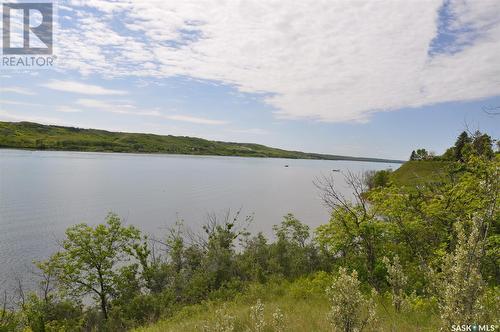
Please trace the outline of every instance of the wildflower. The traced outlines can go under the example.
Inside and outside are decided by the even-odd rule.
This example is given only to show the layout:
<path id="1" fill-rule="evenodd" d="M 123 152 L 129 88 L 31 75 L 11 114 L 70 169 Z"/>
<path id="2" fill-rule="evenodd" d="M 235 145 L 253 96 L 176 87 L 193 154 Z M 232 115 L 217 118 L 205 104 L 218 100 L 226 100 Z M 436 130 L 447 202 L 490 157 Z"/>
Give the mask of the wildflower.
<path id="1" fill-rule="evenodd" d="M 235 328 L 235 317 L 229 314 L 226 306 L 225 305 L 220 309 L 216 310 L 215 318 L 213 322 L 205 322 L 202 328 L 203 332 L 233 332 Z"/>
<path id="2" fill-rule="evenodd" d="M 251 317 L 253 325 L 253 331 L 256 332 L 261 332 L 263 331 L 265 326 L 264 313 L 264 308 L 265 310 L 264 304 L 260 301 L 262 300 L 258 299 L 256 304 L 255 305 L 251 307 Z"/>
<path id="3" fill-rule="evenodd" d="M 285 326 L 285 318 L 283 313 L 279 307 L 278 306 L 272 316 L 273 318 L 273 327 L 275 332 L 283 332 L 285 329 L 284 324 Z"/>

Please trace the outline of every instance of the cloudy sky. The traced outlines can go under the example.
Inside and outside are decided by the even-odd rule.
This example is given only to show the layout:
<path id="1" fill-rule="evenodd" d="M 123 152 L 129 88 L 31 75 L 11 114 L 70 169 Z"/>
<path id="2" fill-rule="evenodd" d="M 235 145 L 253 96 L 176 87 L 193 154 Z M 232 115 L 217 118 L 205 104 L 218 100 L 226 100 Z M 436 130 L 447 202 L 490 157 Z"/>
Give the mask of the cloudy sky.
<path id="1" fill-rule="evenodd" d="M 296 1 L 208 0 L 65 1 L 59 0 L 55 41 L 56 69 L 21 71 L 1 68 L 0 120 L 13 121 L 25 120 L 45 123 L 126 131 L 197 136 L 210 139 L 253 142 L 291 149 L 360 156 L 407 158 L 412 149 L 423 146 L 440 154 L 465 127 L 487 131 L 498 138 L 500 134 L 500 117 L 487 114 L 484 109 L 500 105 L 500 0 L 428 0 L 361 1 L 333 0 Z"/>

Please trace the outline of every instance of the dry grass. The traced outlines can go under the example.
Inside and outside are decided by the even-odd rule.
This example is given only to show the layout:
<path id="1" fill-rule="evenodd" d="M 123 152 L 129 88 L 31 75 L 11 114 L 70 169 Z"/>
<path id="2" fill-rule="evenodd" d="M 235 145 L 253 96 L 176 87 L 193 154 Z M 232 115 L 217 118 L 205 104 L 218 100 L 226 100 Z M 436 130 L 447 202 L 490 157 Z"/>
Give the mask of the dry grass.
<path id="1" fill-rule="evenodd" d="M 205 331 L 204 326 L 213 326 L 217 316 L 217 311 L 224 307 L 224 312 L 234 320 L 234 330 L 243 332 L 252 331 L 255 324 L 251 319 L 251 306 L 255 304 L 255 294 L 246 294 L 232 301 L 221 303 L 211 302 L 187 307 L 170 319 L 161 321 L 153 325 L 136 330 L 136 332 L 176 332 Z M 285 291 L 284 295 L 278 296 L 271 290 L 266 299 L 262 300 L 265 307 L 265 319 L 266 325 L 263 331 L 276 331 L 272 326 L 273 314 L 279 307 L 284 315 L 284 326 L 283 331 L 297 332 L 312 331 L 334 331 L 327 318 L 327 314 L 329 310 L 329 304 L 327 298 L 322 294 L 310 294 L 306 296 L 296 296 L 293 292 Z M 425 331 L 437 331 L 439 327 L 438 317 L 430 304 L 422 302 L 417 308 L 405 313 L 396 313 L 393 309 L 388 298 L 377 297 L 377 326 L 363 331 L 406 331 L 410 332 Z"/>

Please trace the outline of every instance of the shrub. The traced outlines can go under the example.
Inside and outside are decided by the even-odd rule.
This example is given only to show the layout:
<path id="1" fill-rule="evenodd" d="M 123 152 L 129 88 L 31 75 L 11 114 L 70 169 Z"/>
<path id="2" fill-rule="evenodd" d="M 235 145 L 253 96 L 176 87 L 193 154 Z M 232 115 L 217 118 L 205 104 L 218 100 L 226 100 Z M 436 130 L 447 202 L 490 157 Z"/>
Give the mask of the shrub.
<path id="1" fill-rule="evenodd" d="M 216 311 L 215 317 L 213 322 L 205 322 L 202 330 L 205 332 L 233 332 L 235 328 L 235 317 L 231 315 L 228 311 L 226 306 L 224 306 Z"/>
<path id="2" fill-rule="evenodd" d="M 272 324 L 274 331 L 278 332 L 282 332 L 285 331 L 285 317 L 283 313 L 279 307 L 277 307 L 272 316 L 273 320 L 272 319 Z"/>
<path id="3" fill-rule="evenodd" d="M 367 299 L 364 297 L 360 289 L 360 283 L 357 272 L 354 270 L 350 275 L 345 268 L 340 268 L 338 276 L 327 290 L 331 305 L 330 311 L 328 315 L 329 320 L 334 330 L 346 332 L 360 331 L 368 325 L 374 322 L 375 314 L 375 306 L 373 298 Z"/>
<path id="4" fill-rule="evenodd" d="M 403 271 L 402 267 L 399 261 L 399 257 L 397 255 L 393 257 L 393 261 L 392 264 L 387 257 L 384 257 L 383 261 L 387 269 L 387 281 L 391 287 L 392 295 L 392 302 L 397 312 L 400 312 L 406 297 L 405 290 L 408 278 L 405 275 Z"/>
<path id="5" fill-rule="evenodd" d="M 469 324 L 472 322 L 477 322 L 485 308 L 481 307 L 481 298 L 484 288 L 484 284 L 479 269 L 480 260 L 482 249 L 481 229 L 482 225 L 480 220 L 474 219 L 472 223 L 469 236 L 466 233 L 463 222 L 458 222 L 455 226 L 457 233 L 457 243 L 454 251 L 446 256 L 442 268 L 442 273 L 438 276 L 437 293 L 440 300 L 440 311 L 443 327 L 445 329 L 454 324 Z"/>

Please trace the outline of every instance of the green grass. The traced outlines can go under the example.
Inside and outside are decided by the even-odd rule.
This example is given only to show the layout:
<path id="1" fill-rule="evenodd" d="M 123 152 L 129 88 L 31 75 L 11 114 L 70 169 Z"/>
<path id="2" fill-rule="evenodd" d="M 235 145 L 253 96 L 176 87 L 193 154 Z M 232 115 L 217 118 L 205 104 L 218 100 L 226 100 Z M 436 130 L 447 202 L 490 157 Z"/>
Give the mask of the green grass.
<path id="1" fill-rule="evenodd" d="M 447 161 L 408 161 L 402 165 L 395 171 L 391 174 L 391 179 L 395 184 L 400 185 L 412 186 L 423 183 L 436 182 L 446 182 L 447 167 L 451 164 Z"/>
<path id="2" fill-rule="evenodd" d="M 347 160 L 391 162 L 391 160 L 384 159 L 318 154 L 284 150 L 257 144 L 211 141 L 199 138 L 179 136 L 113 132 L 101 130 L 45 125 L 27 122 L 0 122 L 0 148 L 73 151 L 104 152 L 153 153 L 227 156 L 264 157 L 303 159 Z"/>
<path id="3" fill-rule="evenodd" d="M 186 307 L 172 317 L 149 326 L 137 329 L 136 332 L 156 332 L 181 331 L 185 332 L 203 331 L 203 326 L 213 326 L 217 316 L 220 315 L 220 310 L 235 318 L 235 332 L 242 331 L 251 331 L 252 324 L 250 307 L 255 304 L 257 299 L 261 299 L 265 307 L 264 314 L 266 325 L 265 331 L 275 331 L 272 327 L 272 315 L 278 307 L 284 314 L 285 318 L 284 331 L 297 332 L 310 331 L 331 332 L 332 328 L 327 318 L 329 307 L 329 302 L 321 288 L 311 291 L 304 291 L 302 282 L 291 284 L 284 282 L 283 284 L 267 285 L 254 285 L 233 300 L 225 302 L 207 302 Z M 424 299 L 417 303 L 413 308 L 403 313 L 396 313 L 393 309 L 388 298 L 383 296 L 377 296 L 377 324 L 373 327 L 363 331 L 439 331 L 439 321 L 435 305 Z"/>

